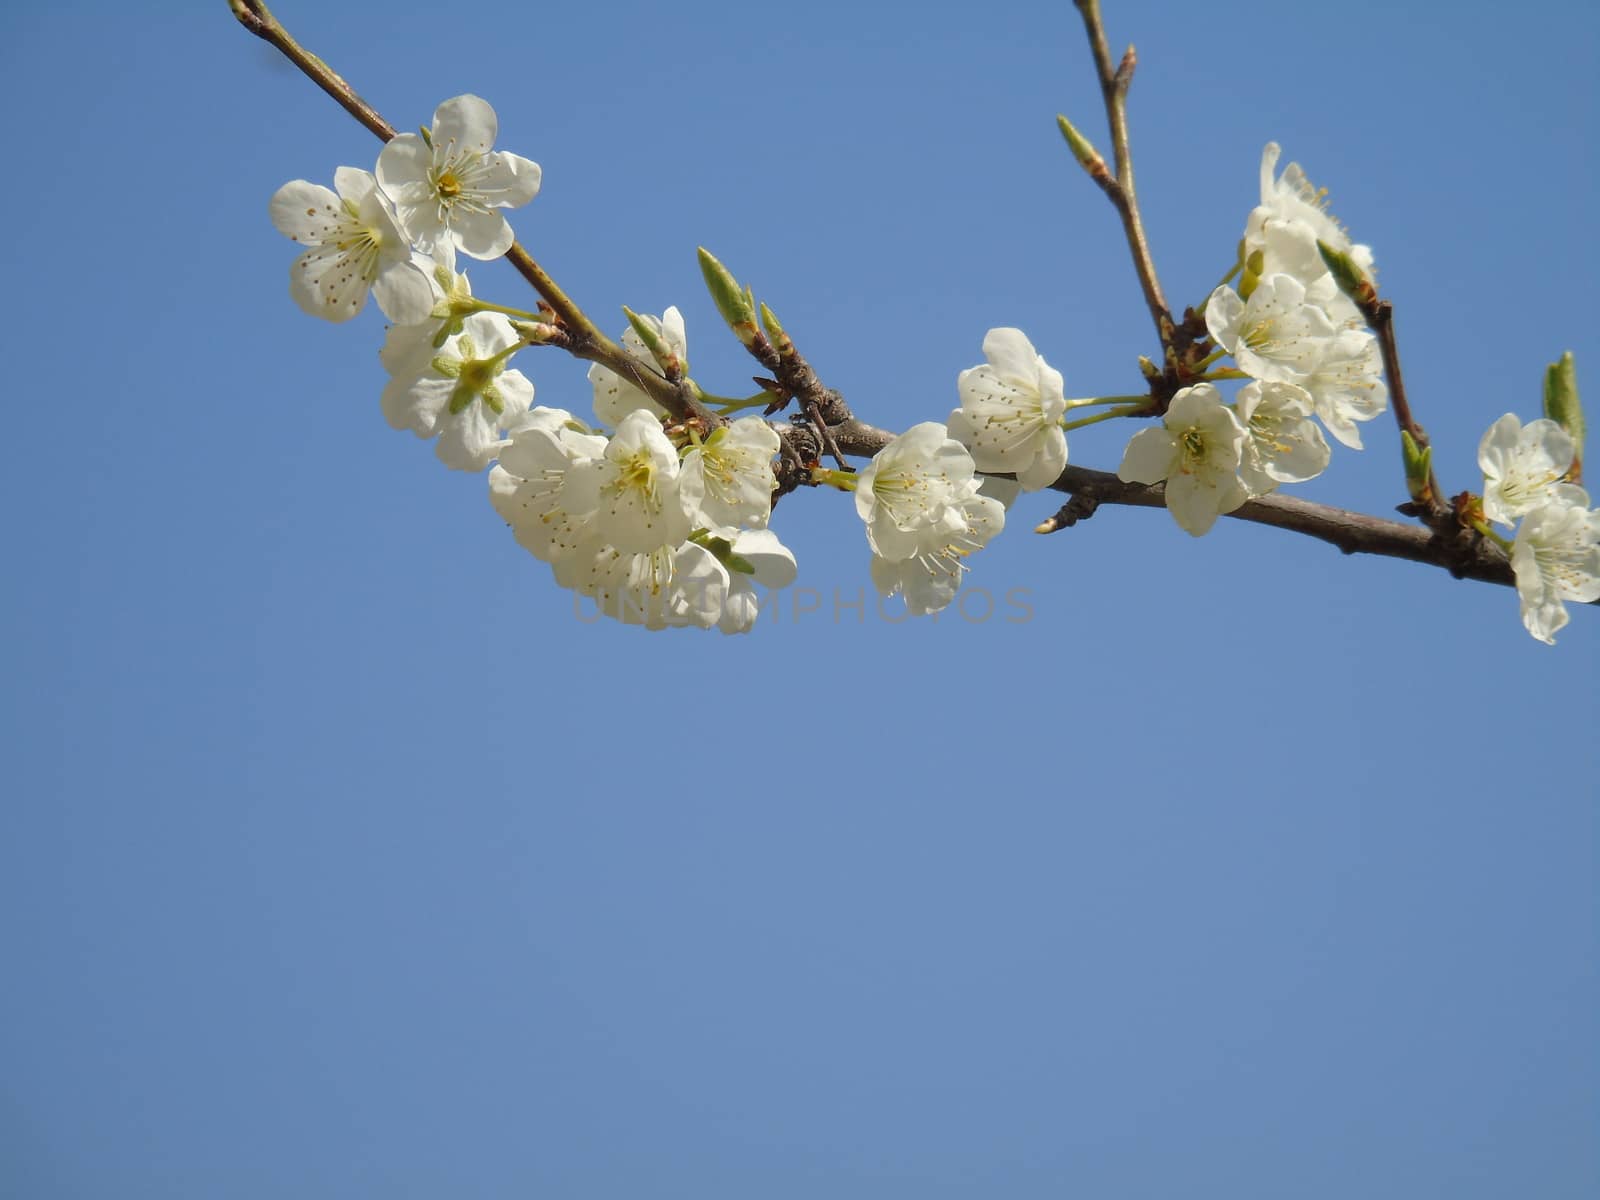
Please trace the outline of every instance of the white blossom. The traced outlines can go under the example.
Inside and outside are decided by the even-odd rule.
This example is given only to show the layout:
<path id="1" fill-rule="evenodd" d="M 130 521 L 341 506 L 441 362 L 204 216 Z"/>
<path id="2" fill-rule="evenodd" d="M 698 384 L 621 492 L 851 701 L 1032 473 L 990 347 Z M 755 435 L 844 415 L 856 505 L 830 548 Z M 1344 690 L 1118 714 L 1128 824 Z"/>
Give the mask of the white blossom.
<path id="1" fill-rule="evenodd" d="M 744 417 L 719 428 L 682 458 L 680 481 L 681 494 L 695 524 L 715 529 L 760 528 L 766 525 L 772 506 L 772 493 L 777 484 L 771 462 L 781 446 L 777 432 L 761 417 Z"/>
<path id="2" fill-rule="evenodd" d="M 1588 509 L 1589 497 L 1580 487 L 1560 483 L 1552 488 L 1549 500 L 1526 514 L 1516 534 L 1511 556 L 1523 622 L 1532 637 L 1553 645 L 1555 635 L 1569 620 L 1564 601 L 1588 603 L 1600 598 L 1600 511 Z"/>
<path id="3" fill-rule="evenodd" d="M 445 255 L 446 261 L 422 260 L 428 266 L 431 306 L 419 321 L 391 325 L 379 353 L 381 363 L 390 376 L 416 374 L 436 355 L 448 337 L 460 333 L 472 298 L 471 286 L 467 276 L 453 271 L 454 252 Z"/>
<path id="4" fill-rule="evenodd" d="M 507 319 L 499 314 L 479 313 L 465 319 L 461 333 L 448 339 L 430 359 L 409 349 L 393 351 L 388 358 L 399 368 L 383 391 L 380 403 L 391 427 L 411 430 L 423 438 L 437 438 L 437 457 L 454 469 L 477 471 L 487 467 L 501 444 L 501 432 L 529 409 L 534 393 L 533 384 L 515 369 L 507 369 L 505 352 L 521 341 Z"/>
<path id="5" fill-rule="evenodd" d="M 978 493 L 975 481 L 962 489 L 966 494 L 950 505 L 946 518 L 925 531 L 915 554 L 893 561 L 875 553 L 870 564 L 870 575 L 881 596 L 903 595 L 909 615 L 919 616 L 941 611 L 955 599 L 967 568 L 965 561 L 1004 527 L 1005 507 L 997 500 Z"/>
<path id="6" fill-rule="evenodd" d="M 573 552 L 552 563 L 557 583 L 593 599 L 600 613 L 626 624 L 639 624 L 654 630 L 689 623 L 689 618 L 672 613 L 672 584 L 678 573 L 680 555 L 687 550 L 686 574 L 703 574 L 711 569 L 700 546 L 686 545 L 658 546 L 645 553 L 623 552 L 592 532 Z"/>
<path id="7" fill-rule="evenodd" d="M 1305 286 L 1290 275 L 1276 274 L 1262 278 L 1246 302 L 1226 284 L 1214 290 L 1207 303 L 1205 317 L 1210 336 L 1234 357 L 1241 371 L 1260 380 L 1300 383 L 1323 357 L 1337 329 L 1323 309 L 1307 302 Z"/>
<path id="8" fill-rule="evenodd" d="M 1518 518 L 1549 501 L 1553 489 L 1570 471 L 1576 450 L 1572 438 L 1556 421 L 1538 418 L 1524 427 L 1516 415 L 1508 413 L 1491 425 L 1479 444 L 1478 461 L 1485 479 L 1483 509 L 1488 519 L 1510 526 Z"/>
<path id="9" fill-rule="evenodd" d="M 678 452 L 665 435 L 658 419 L 647 410 L 636 410 L 622 419 L 601 456 L 573 470 L 586 474 L 592 472 L 597 496 L 594 530 L 602 540 L 626 554 L 646 554 L 682 543 L 691 530 L 690 515 L 680 492 L 680 462 Z"/>
<path id="10" fill-rule="evenodd" d="M 364 306 L 369 290 L 388 319 L 403 324 L 426 319 L 433 302 L 431 287 L 423 269 L 413 261 L 412 247 L 370 172 L 342 166 L 335 173 L 336 192 L 300 179 L 284 185 L 272 197 L 268 211 L 279 232 L 307 248 L 290 267 L 290 294 L 305 312 L 336 323 L 353 318 Z"/>
<path id="11" fill-rule="evenodd" d="M 489 475 L 490 501 L 512 530 L 518 542 L 543 561 L 553 563 L 572 553 L 589 534 L 597 498 L 593 473 L 572 472 L 573 465 L 590 462 L 604 453 L 607 439 L 583 431 L 568 411 L 541 407 L 531 410 L 511 430 Z"/>
<path id="12" fill-rule="evenodd" d="M 1292 162 L 1279 177 L 1274 174 L 1282 151 L 1275 142 L 1264 148 L 1260 169 L 1260 204 L 1249 214 L 1244 239 L 1245 256 L 1262 253 L 1261 276 L 1279 273 L 1291 275 L 1306 287 L 1308 301 L 1321 306 L 1338 325 L 1360 325 L 1360 316 L 1353 303 L 1339 291 L 1316 246 L 1319 240 L 1347 254 L 1369 277 L 1374 273 L 1373 256 L 1369 246 L 1353 243 L 1343 226 L 1326 209 L 1326 190 L 1313 187 L 1298 164 Z"/>
<path id="13" fill-rule="evenodd" d="M 427 140 L 418 134 L 401 133 L 389 141 L 380 154 L 376 168 L 377 182 L 394 202 L 399 220 L 419 249 L 430 252 L 439 241 L 451 240 L 464 254 L 483 260 L 502 256 L 514 242 L 514 234 L 500 209 L 524 205 L 538 193 L 542 177 L 539 165 L 519 156 L 492 149 L 498 130 L 496 113 L 487 102 L 474 95 L 461 95 L 445 101 L 437 107 Z"/>
<path id="14" fill-rule="evenodd" d="M 867 538 L 875 554 L 895 562 L 912 556 L 922 549 L 928 532 L 948 524 L 953 529 L 964 523 L 952 508 L 977 490 L 972 456 L 959 442 L 949 437 L 945 426 L 935 421 L 915 425 L 884 447 L 857 477 L 855 495 L 856 510 L 866 525 Z"/>
<path id="15" fill-rule="evenodd" d="M 1237 476 L 1247 431 L 1211 384 L 1199 384 L 1180 390 L 1173 399 L 1160 428 L 1149 428 L 1136 433 L 1127 447 L 1118 474 L 1123 481 L 1150 484 L 1165 481 L 1165 503 L 1179 525 L 1195 537 L 1207 533 L 1219 515 L 1234 510 L 1248 498 L 1248 491 Z"/>
<path id="16" fill-rule="evenodd" d="M 706 547 L 689 543 L 710 558 L 710 565 L 699 561 L 696 572 L 675 577 L 670 593 L 669 608 L 676 617 L 706 629 L 714 625 L 725 634 L 748 633 L 758 619 L 763 602 L 756 590 L 757 585 L 770 592 L 789 586 L 797 576 L 794 556 L 769 529 L 740 531 L 727 546 L 726 562 Z"/>
<path id="17" fill-rule="evenodd" d="M 794 556 L 768 528 L 741 531 L 732 544 L 732 552 L 752 568 L 750 572 L 730 571 L 730 587 L 717 625 L 724 634 L 748 632 L 759 617 L 761 602 L 754 589 L 757 584 L 769 592 L 788 587 L 798 577 Z"/>
<path id="18" fill-rule="evenodd" d="M 884 447 L 858 476 L 855 497 L 857 511 L 866 524 L 867 539 L 873 554 L 871 577 L 881 594 L 903 593 L 909 610 L 915 615 L 941 610 L 956 596 L 965 567 L 965 560 L 1004 527 L 1005 509 L 1000 501 L 981 494 L 971 454 L 937 422 L 924 422 L 914 426 Z"/>
<path id="19" fill-rule="evenodd" d="M 1363 449 L 1363 444 L 1356 423 L 1371 420 L 1387 410 L 1388 392 L 1382 377 L 1381 355 L 1376 336 L 1366 330 L 1346 328 L 1339 331 L 1316 364 L 1299 383 L 1311 396 L 1316 413 L 1331 434 L 1350 449 Z"/>
<path id="20" fill-rule="evenodd" d="M 614 428 L 633 410 L 646 409 L 659 418 L 667 415 L 666 410 L 650 398 L 636 383 L 597 363 L 590 368 L 587 376 L 593 387 L 595 415 L 601 423 Z M 658 318 L 649 314 L 640 314 L 641 318 L 677 356 L 687 372 L 688 363 L 685 327 L 681 312 L 672 305 Z M 631 325 L 621 334 L 621 343 L 628 356 L 641 364 L 642 370 L 657 371 L 656 361 Z"/>
<path id="21" fill-rule="evenodd" d="M 948 425 L 950 434 L 969 448 L 978 470 L 993 473 L 1014 473 L 1023 490 L 1035 491 L 1053 484 L 1067 464 L 1067 444 L 1061 422 L 1066 410 L 1062 376 L 1040 356 L 1023 332 L 1014 328 L 995 328 L 986 334 L 982 347 L 988 363 L 962 371 L 957 382 L 962 406 L 951 414 Z"/>
<path id="22" fill-rule="evenodd" d="M 1301 388 L 1288 383 L 1253 381 L 1241 389 L 1234 404 L 1235 413 L 1246 432 L 1239 471 L 1240 478 L 1255 496 L 1271 492 L 1281 483 L 1304 482 L 1322 473 L 1332 455 L 1319 427 L 1311 419 L 1313 411 L 1312 397 Z"/>

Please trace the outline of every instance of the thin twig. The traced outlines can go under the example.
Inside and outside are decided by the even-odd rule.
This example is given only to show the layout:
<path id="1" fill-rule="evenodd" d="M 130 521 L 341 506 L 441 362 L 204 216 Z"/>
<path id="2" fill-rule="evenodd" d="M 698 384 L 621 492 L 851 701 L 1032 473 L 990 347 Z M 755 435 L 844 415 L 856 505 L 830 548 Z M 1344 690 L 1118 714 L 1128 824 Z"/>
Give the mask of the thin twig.
<path id="1" fill-rule="evenodd" d="M 1413 416 L 1405 389 L 1393 320 L 1393 304 L 1387 300 L 1376 300 L 1369 306 L 1364 306 L 1364 317 L 1378 339 L 1392 406 L 1398 428 L 1411 437 L 1420 451 L 1430 444 L 1427 434 Z M 1430 462 L 1427 480 L 1427 513 L 1423 515 L 1428 524 L 1440 530 L 1455 522 Z"/>
<path id="2" fill-rule="evenodd" d="M 1126 112 L 1126 98 L 1137 59 L 1133 46 L 1129 47 L 1119 66 L 1112 65 L 1098 0 L 1074 0 L 1084 22 L 1100 85 L 1112 138 L 1115 164 L 1115 181 L 1096 178 L 1116 208 L 1121 219 L 1144 297 L 1164 349 L 1171 349 L 1173 320 L 1159 282 L 1137 200 Z"/>

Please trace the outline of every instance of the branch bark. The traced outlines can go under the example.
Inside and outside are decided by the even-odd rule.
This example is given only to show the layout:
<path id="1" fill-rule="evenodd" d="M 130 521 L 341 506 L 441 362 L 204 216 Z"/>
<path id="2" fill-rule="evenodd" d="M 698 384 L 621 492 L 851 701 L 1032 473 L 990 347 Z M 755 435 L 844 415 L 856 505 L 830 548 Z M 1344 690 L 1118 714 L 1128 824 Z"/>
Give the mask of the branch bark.
<path id="1" fill-rule="evenodd" d="M 1457 538 L 1443 537 L 1419 525 L 1390 520 L 1275 493 L 1251 501 L 1224 516 L 1236 520 L 1275 527 L 1324 541 L 1347 554 L 1367 554 L 1395 558 L 1443 568 L 1456 577 L 1515 587 L 1510 561 L 1496 545 L 1464 531 Z M 1165 508 L 1163 486 L 1127 483 L 1110 473 L 1069 465 L 1051 489 L 1103 504 L 1148 508 Z M 832 429 L 836 442 L 848 453 L 861 456 L 877 454 L 895 435 L 854 419 Z"/>
<path id="2" fill-rule="evenodd" d="M 1126 112 L 1126 98 L 1138 57 L 1130 44 L 1119 66 L 1112 65 L 1098 0 L 1074 0 L 1086 27 L 1113 142 L 1115 179 L 1095 178 L 1112 202 L 1121 219 L 1144 297 L 1163 349 L 1171 349 L 1173 320 L 1161 288 L 1138 206 Z"/>

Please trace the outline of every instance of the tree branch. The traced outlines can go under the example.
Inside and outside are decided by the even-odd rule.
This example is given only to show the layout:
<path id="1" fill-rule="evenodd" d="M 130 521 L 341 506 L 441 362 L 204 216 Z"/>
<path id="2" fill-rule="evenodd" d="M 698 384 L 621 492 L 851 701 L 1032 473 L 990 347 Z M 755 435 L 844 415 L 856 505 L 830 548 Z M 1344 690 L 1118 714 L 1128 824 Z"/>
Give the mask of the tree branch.
<path id="1" fill-rule="evenodd" d="M 607 337 L 518 242 L 504 255 L 565 326 L 570 337 L 561 347 L 580 359 L 596 362 L 631 380 L 644 392 L 679 420 L 693 420 L 708 428 L 721 424 L 721 419 L 701 405 L 690 387 L 666 379 L 658 372 L 632 358 L 615 342 Z M 246 30 L 272 45 L 367 129 L 385 143 L 396 136 L 396 129 L 318 56 L 305 49 L 270 12 L 263 0 L 228 0 L 231 11 Z"/>
<path id="2" fill-rule="evenodd" d="M 1443 537 L 1421 526 L 1328 506 L 1286 495 L 1273 494 L 1250 501 L 1224 517 L 1287 530 L 1327 542 L 1347 554 L 1367 554 L 1395 558 L 1443 568 L 1454 576 L 1507 586 L 1516 586 L 1509 560 L 1497 546 L 1462 529 L 1456 537 Z M 1058 527 L 1073 524 L 1103 504 L 1148 508 L 1165 508 L 1164 487 L 1124 482 L 1114 474 L 1070 465 L 1050 488 L 1091 502 L 1064 505 Z M 882 449 L 895 435 L 854 419 L 830 430 L 845 452 L 867 458 Z"/>
<path id="3" fill-rule="evenodd" d="M 1115 178 L 1094 176 L 1112 202 L 1120 216 L 1143 294 L 1164 350 L 1171 348 L 1173 321 L 1159 283 L 1137 200 L 1126 112 L 1126 97 L 1138 59 L 1131 44 L 1118 67 L 1112 66 L 1098 0 L 1074 0 L 1085 25 L 1108 118 L 1115 161 Z"/>

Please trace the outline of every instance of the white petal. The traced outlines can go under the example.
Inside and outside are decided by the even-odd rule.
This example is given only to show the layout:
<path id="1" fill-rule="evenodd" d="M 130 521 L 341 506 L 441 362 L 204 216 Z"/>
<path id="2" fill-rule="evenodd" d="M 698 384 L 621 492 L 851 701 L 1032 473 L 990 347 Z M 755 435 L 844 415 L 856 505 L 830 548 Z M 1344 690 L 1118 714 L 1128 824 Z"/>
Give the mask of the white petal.
<path id="1" fill-rule="evenodd" d="M 306 313 L 334 322 L 348 321 L 362 310 L 372 281 L 364 272 L 364 265 L 358 256 L 335 245 L 313 247 L 297 258 L 290 268 L 290 294 Z"/>
<path id="2" fill-rule="evenodd" d="M 436 109 L 430 134 L 437 153 L 463 153 L 490 154 L 497 136 L 497 117 L 493 108 L 481 98 L 469 93 L 443 101 Z"/>
<path id="3" fill-rule="evenodd" d="M 419 324 L 428 320 L 431 314 L 434 302 L 433 286 L 426 274 L 410 261 L 389 264 L 379 272 L 372 289 L 375 301 L 386 316 L 398 326 Z"/>
<path id="4" fill-rule="evenodd" d="M 1152 484 L 1163 481 L 1174 467 L 1178 454 L 1175 438 L 1164 428 L 1148 428 L 1135 434 L 1126 448 L 1123 460 L 1118 470 L 1118 477 L 1125 482 Z"/>
<path id="5" fill-rule="evenodd" d="M 517 155 L 506 152 L 499 152 L 491 156 L 488 170 L 481 176 L 474 189 L 482 202 L 492 207 L 518 207 L 527 203 L 536 196 L 541 186 L 542 172 L 539 164 Z"/>
<path id="6" fill-rule="evenodd" d="M 514 231 L 499 210 L 471 210 L 457 209 L 452 217 L 450 226 L 457 249 L 471 257 L 483 260 L 492 260 L 503 256 L 515 241 Z"/>
<path id="7" fill-rule="evenodd" d="M 282 186 L 274 193 L 269 205 L 271 220 L 281 234 L 304 245 L 314 246 L 337 238 L 339 227 L 347 219 L 339 198 L 331 189 L 302 180 L 296 180 Z"/>
<path id="8" fill-rule="evenodd" d="M 1025 381 L 1031 385 L 1036 382 L 1038 354 L 1030 341 L 1020 329 L 1006 327 L 991 329 L 984 338 L 983 351 L 987 360 L 1002 378 L 1015 381 Z"/>
<path id="9" fill-rule="evenodd" d="M 1046 430 L 1037 456 L 1025 467 L 1017 473 L 1018 481 L 1024 490 L 1035 491 L 1048 487 L 1059 478 L 1067 463 L 1068 449 L 1065 433 L 1057 427 Z"/>

